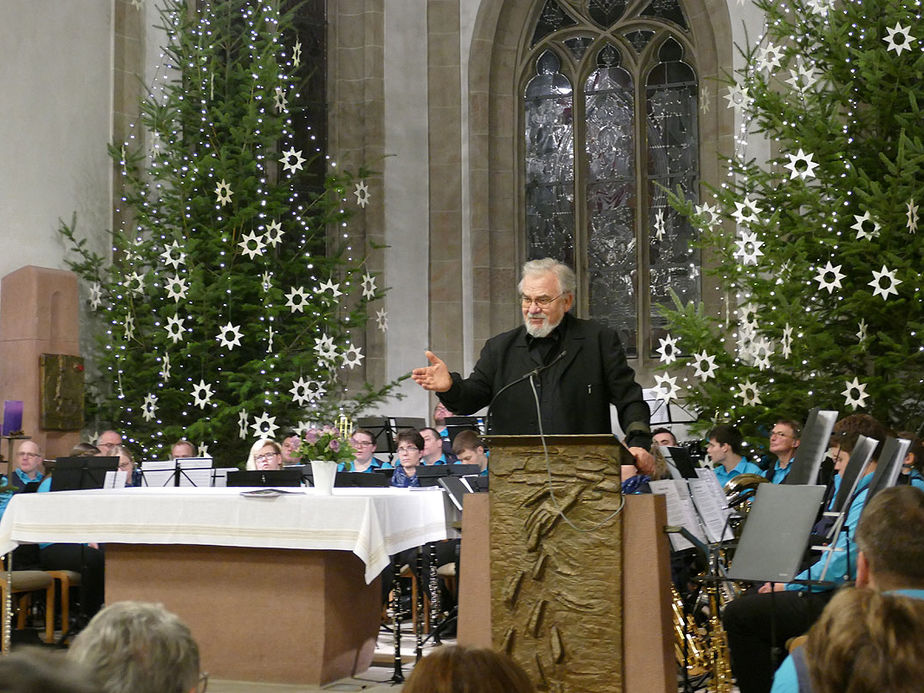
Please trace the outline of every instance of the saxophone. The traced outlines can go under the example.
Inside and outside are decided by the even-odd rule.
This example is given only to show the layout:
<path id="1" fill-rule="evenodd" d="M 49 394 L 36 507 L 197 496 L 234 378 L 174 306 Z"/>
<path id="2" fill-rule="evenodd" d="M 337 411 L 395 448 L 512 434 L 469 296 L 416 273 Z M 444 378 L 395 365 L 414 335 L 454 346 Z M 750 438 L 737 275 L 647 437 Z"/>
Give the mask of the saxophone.
<path id="1" fill-rule="evenodd" d="M 705 588 L 709 596 L 710 612 L 708 624 L 709 658 L 709 667 L 711 675 L 707 690 L 711 693 L 731 693 L 733 681 L 726 633 L 722 625 L 720 616 L 721 602 L 721 596 L 716 586 L 710 585 Z"/>
<path id="2" fill-rule="evenodd" d="M 688 675 L 696 677 L 700 676 L 708 670 L 710 660 L 707 647 L 704 641 L 706 634 L 704 630 L 696 625 L 694 618 L 691 614 L 686 614 L 682 599 L 677 589 L 672 583 L 670 587 L 675 639 L 674 646 L 676 659 L 681 669 L 685 664 Z"/>

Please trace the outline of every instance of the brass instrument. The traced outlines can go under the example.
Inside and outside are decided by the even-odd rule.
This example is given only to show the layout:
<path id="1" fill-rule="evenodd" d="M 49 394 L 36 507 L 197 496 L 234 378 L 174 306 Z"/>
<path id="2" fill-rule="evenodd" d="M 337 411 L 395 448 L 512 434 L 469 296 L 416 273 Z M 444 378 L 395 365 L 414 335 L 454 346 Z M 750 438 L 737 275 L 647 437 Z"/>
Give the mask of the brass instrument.
<path id="1" fill-rule="evenodd" d="M 731 693 L 733 678 L 731 670 L 729 653 L 726 633 L 720 619 L 721 602 L 720 593 L 715 585 L 707 585 L 706 590 L 709 598 L 710 608 L 710 615 L 708 625 L 708 638 L 710 659 L 709 666 L 711 677 L 707 689 L 711 693 Z"/>
<path id="2" fill-rule="evenodd" d="M 704 630 L 696 625 L 694 618 L 691 614 L 686 614 L 682 598 L 672 583 L 670 587 L 671 591 L 675 641 L 675 655 L 679 666 L 683 668 L 685 661 L 688 675 L 697 677 L 707 672 L 710 659 L 704 641 L 706 634 Z"/>
<path id="3" fill-rule="evenodd" d="M 756 488 L 761 484 L 769 481 L 766 477 L 760 474 L 750 473 L 736 475 L 726 483 L 723 489 L 729 502 L 745 498 L 742 502 L 743 511 L 745 515 L 749 508 L 750 502 L 756 492 Z M 750 495 L 744 495 L 750 492 Z"/>

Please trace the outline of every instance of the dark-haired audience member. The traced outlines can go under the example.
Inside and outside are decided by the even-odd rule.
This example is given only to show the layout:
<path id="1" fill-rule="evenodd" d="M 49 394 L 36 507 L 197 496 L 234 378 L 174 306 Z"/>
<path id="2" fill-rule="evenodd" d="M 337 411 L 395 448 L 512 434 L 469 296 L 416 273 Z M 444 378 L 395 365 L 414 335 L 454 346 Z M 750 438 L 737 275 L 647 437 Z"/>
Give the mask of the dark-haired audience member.
<path id="1" fill-rule="evenodd" d="M 420 433 L 412 429 L 400 431 L 396 438 L 396 445 L 398 457 L 398 461 L 391 479 L 391 486 L 398 487 L 419 487 L 420 484 L 416 474 L 424 449 L 424 440 Z"/>
<path id="2" fill-rule="evenodd" d="M 797 422 L 786 419 L 780 419 L 774 424 L 769 437 L 769 465 L 765 476 L 773 483 L 778 484 L 783 482 L 790 472 L 791 466 L 796 450 L 800 443 L 801 427 Z"/>
<path id="3" fill-rule="evenodd" d="M 356 452 L 349 471 L 371 473 L 378 469 L 391 469 L 391 465 L 374 457 L 375 447 L 375 437 L 371 431 L 361 428 L 356 428 L 350 436 L 350 444 Z M 341 462 L 338 466 L 338 471 L 346 471 L 346 465 Z"/>
<path id="4" fill-rule="evenodd" d="M 453 451 L 460 463 L 465 464 L 478 464 L 481 475 L 488 475 L 488 457 L 481 439 L 473 430 L 462 430 L 456 434 L 453 444 Z"/>
<path id="5" fill-rule="evenodd" d="M 191 441 L 184 439 L 179 439 L 171 447 L 170 459 L 174 460 L 182 458 L 192 458 L 197 456 L 197 447 Z"/>
<path id="6" fill-rule="evenodd" d="M 70 457 L 101 456 L 103 452 L 94 444 L 87 442 L 81 442 L 74 445 L 69 454 Z"/>
<path id="7" fill-rule="evenodd" d="M 746 593 L 729 603 L 723 612 L 723 621 L 728 639 L 732 669 L 741 693 L 765 693 L 770 690 L 773 675 L 772 654 L 775 648 L 782 648 L 788 639 L 805 633 L 817 619 L 832 596 L 836 587 L 854 579 L 856 575 L 857 550 L 855 535 L 882 444 L 889 432 L 883 425 L 867 414 L 854 414 L 839 420 L 834 426 L 832 439 L 838 442 L 833 451 L 836 465 L 848 458 L 861 434 L 881 441 L 857 486 L 849 505 L 843 527 L 834 542 L 830 563 L 824 576 L 826 585 L 808 585 L 807 581 L 820 581 L 828 557 L 825 553 L 790 583 L 766 583 L 756 592 Z"/>
<path id="8" fill-rule="evenodd" d="M 667 428 L 661 427 L 653 430 L 652 435 L 653 444 L 663 447 L 678 447 L 678 442 L 672 431 Z"/>
<path id="9" fill-rule="evenodd" d="M 714 427 L 708 434 L 707 452 L 713 465 L 715 473 L 719 481 L 720 485 L 724 486 L 727 482 L 739 474 L 750 473 L 760 474 L 762 471 L 759 466 L 743 458 L 743 438 L 740 432 L 736 427 L 726 424 L 721 424 Z"/>
<path id="10" fill-rule="evenodd" d="M 67 659 L 64 652 L 57 651 L 51 652 L 33 647 L 24 647 L 0 658 L 0 693 L 104 693 L 103 689 L 94 679 L 91 673 L 83 666 Z"/>
<path id="11" fill-rule="evenodd" d="M 111 451 L 114 446 L 118 445 L 122 445 L 123 441 L 122 436 L 117 432 L 113 430 L 105 430 L 97 437 L 96 445 L 105 456 L 113 456 Z"/>
<path id="12" fill-rule="evenodd" d="M 282 452 L 282 459 L 283 465 L 300 465 L 302 458 L 298 451 L 301 445 L 301 438 L 297 435 L 293 434 L 284 438 L 281 446 Z"/>
<path id="13" fill-rule="evenodd" d="M 505 654 L 490 649 L 470 648 L 455 646 L 437 648 L 418 661 L 403 688 L 404 693 L 534 693 L 535 689 L 525 671 L 511 658 Z"/>
<path id="14" fill-rule="evenodd" d="M 450 464 L 456 462 L 456 457 L 451 451 L 447 453 L 443 445 L 443 439 L 435 428 L 424 427 L 419 432 L 424 441 L 424 448 L 420 464 L 429 465 Z"/>
<path id="15" fill-rule="evenodd" d="M 902 465 L 902 470 L 897 483 L 900 485 L 912 485 L 924 491 L 924 443 L 915 433 L 908 431 L 897 432 L 897 437 L 909 440 L 911 444 Z"/>
<path id="16" fill-rule="evenodd" d="M 160 604 L 126 601 L 113 604 L 100 611 L 75 639 L 68 653 L 68 658 L 91 670 L 106 693 L 191 693 L 199 688 L 200 678 L 199 648 L 187 625 Z"/>
<path id="17" fill-rule="evenodd" d="M 776 672 L 771 693 L 823 692 L 848 690 L 844 676 L 850 677 L 850 690 L 859 692 L 919 690 L 924 677 L 924 671 L 915 667 L 916 675 L 908 679 L 915 688 L 903 688 L 901 681 L 912 675 L 902 649 L 912 640 L 916 667 L 924 666 L 924 535 L 924 491 L 909 486 L 896 486 L 882 491 L 869 502 L 857 527 L 856 541 L 858 550 L 856 582 L 857 590 L 845 590 L 830 601 L 819 620 L 811 629 L 804 648 L 796 648 Z M 805 681 L 808 670 L 819 684 L 806 687 Z M 832 656 L 837 659 L 837 666 L 830 666 Z M 891 636 L 889 628 L 897 629 Z"/>

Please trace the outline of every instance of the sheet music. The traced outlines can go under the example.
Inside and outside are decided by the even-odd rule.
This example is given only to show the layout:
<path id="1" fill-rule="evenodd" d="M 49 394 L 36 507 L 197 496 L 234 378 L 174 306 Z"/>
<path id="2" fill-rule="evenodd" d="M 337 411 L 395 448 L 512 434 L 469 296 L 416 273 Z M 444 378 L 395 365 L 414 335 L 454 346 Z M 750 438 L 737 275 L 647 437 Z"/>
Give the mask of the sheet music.
<path id="1" fill-rule="evenodd" d="M 687 481 L 659 480 L 648 483 L 653 493 L 666 496 L 667 514 L 668 525 L 679 525 L 687 529 L 691 534 L 704 543 L 708 543 L 697 518 L 695 509 L 689 494 Z M 669 536 L 674 550 L 682 550 L 694 548 L 692 544 L 678 533 L 671 533 Z"/>
<path id="2" fill-rule="evenodd" d="M 144 485 L 151 487 L 166 487 L 175 485 L 175 473 L 176 463 L 172 460 L 153 460 L 142 462 L 141 468 Z"/>
<path id="3" fill-rule="evenodd" d="M 728 507 L 728 500 L 722 487 L 713 469 L 699 468 L 696 471 L 697 477 L 704 482 L 709 493 L 720 507 L 724 509 Z"/>
<path id="4" fill-rule="evenodd" d="M 207 487 L 211 486 L 212 478 L 212 462 L 211 458 L 179 458 L 174 461 L 176 465 L 180 470 L 179 476 L 179 487 Z"/>
<path id="5" fill-rule="evenodd" d="M 239 471 L 235 466 L 230 468 L 222 468 L 212 469 L 211 485 L 215 487 L 227 487 L 227 477 L 229 471 Z"/>
<path id="6" fill-rule="evenodd" d="M 732 511 L 724 507 L 724 493 L 720 502 L 716 497 L 712 486 L 702 478 L 688 480 L 688 486 L 695 506 L 703 523 L 709 543 L 718 543 L 724 540 L 731 540 L 734 536 L 726 521 Z"/>
<path id="7" fill-rule="evenodd" d="M 127 471 L 120 471 L 106 471 L 104 480 L 103 487 L 107 489 L 114 488 L 124 488 L 127 481 Z"/>

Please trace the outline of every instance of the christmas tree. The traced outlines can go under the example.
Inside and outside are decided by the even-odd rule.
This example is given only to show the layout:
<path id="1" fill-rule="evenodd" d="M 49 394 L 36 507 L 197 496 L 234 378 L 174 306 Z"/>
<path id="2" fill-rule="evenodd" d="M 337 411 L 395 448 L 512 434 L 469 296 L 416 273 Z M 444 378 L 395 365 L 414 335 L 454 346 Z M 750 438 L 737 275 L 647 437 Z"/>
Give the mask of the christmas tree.
<path id="1" fill-rule="evenodd" d="M 811 407 L 866 412 L 895 427 L 919 429 L 924 421 L 922 374 L 922 245 L 918 240 L 918 205 L 923 196 L 924 121 L 917 105 L 923 94 L 920 5 L 893 0 L 758 2 L 767 19 L 764 32 L 753 45 L 742 47 L 743 65 L 729 80 L 726 98 L 742 122 L 733 157 L 727 160 L 728 180 L 698 204 L 674 195 L 673 204 L 700 228 L 700 245 L 715 262 L 713 271 L 723 295 L 721 312 L 710 314 L 700 305 L 676 303 L 676 310 L 667 312 L 671 331 L 659 350 L 668 370 L 656 377 L 661 399 L 682 399 L 701 411 L 700 427 L 728 420 L 752 435 L 778 417 L 802 420 Z M 765 162 L 749 157 L 748 144 L 761 137 L 769 140 L 771 155 Z"/>
<path id="2" fill-rule="evenodd" d="M 348 387 L 347 376 L 364 358 L 360 340 L 370 304 L 384 297 L 383 289 L 348 242 L 345 230 L 352 203 L 364 207 L 369 201 L 367 182 L 344 174 L 330 175 L 313 189 L 305 185 L 310 159 L 321 154 L 302 145 L 315 139 L 294 125 L 303 117 L 299 86 L 300 48 L 291 13 L 280 13 L 272 2 L 224 0 L 191 13 L 184 2 L 169 2 L 161 12 L 166 70 L 141 107 L 146 147 L 137 138 L 110 148 L 123 173 L 123 207 L 132 221 L 113 231 L 113 263 L 108 265 L 77 238 L 73 224 L 61 226 L 78 256 L 70 266 L 90 284 L 89 301 L 102 324 L 96 361 L 103 380 L 94 407 L 100 424 L 115 427 L 149 459 L 166 456 L 173 441 L 183 437 L 201 445 L 222 464 L 240 465 L 254 439 L 304 430 L 312 423 L 334 423 L 340 414 L 353 415 L 390 394 L 395 385 Z M 386 329 L 384 308 L 377 310 L 380 329 Z"/>

